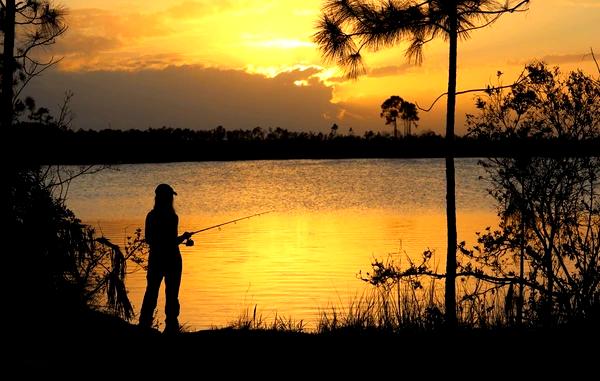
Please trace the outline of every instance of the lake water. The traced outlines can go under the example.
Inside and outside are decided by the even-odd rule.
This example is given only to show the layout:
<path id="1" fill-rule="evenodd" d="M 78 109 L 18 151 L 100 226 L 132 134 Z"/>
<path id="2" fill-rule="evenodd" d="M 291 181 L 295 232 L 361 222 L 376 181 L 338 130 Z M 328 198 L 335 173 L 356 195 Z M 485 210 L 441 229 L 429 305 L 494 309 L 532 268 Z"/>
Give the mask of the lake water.
<path id="1" fill-rule="evenodd" d="M 153 206 L 154 189 L 158 183 L 170 183 L 177 192 L 175 206 L 180 219 L 179 232 L 194 230 L 268 210 L 273 212 L 198 234 L 193 247 L 181 246 L 184 265 L 180 294 L 181 308 L 180 321 L 193 330 L 225 325 L 237 319 L 243 312 L 255 308 L 267 320 L 282 316 L 305 321 L 310 329 L 320 312 L 332 306 L 344 306 L 359 296 L 370 287 L 356 277 L 359 271 L 369 271 L 372 258 L 386 259 L 389 255 L 417 258 L 427 247 L 436 251 L 439 268 L 443 272 L 446 246 L 445 207 L 445 171 L 443 159 L 362 159 L 358 160 L 303 160 L 142 164 L 117 166 L 96 174 L 75 179 L 70 186 L 67 203 L 77 216 L 119 245 L 138 227 L 142 228 L 146 214 Z M 495 204 L 485 189 L 486 185 L 479 177 L 484 174 L 476 159 L 456 159 L 458 241 L 474 242 L 475 232 L 496 223 Z M 128 276 L 127 281 L 132 302 L 138 313 L 145 287 L 145 272 L 139 271 Z M 162 325 L 164 302 L 162 289 L 157 317 Z"/>

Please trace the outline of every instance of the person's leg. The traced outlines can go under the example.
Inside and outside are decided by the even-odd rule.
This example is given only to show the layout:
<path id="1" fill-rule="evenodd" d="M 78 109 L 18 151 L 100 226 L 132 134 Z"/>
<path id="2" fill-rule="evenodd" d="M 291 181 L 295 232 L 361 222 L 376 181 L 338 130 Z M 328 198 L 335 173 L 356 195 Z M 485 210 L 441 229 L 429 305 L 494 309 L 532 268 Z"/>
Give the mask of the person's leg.
<path id="1" fill-rule="evenodd" d="M 140 314 L 139 325 L 148 328 L 152 326 L 154 312 L 156 308 L 159 291 L 163 275 L 162 272 L 149 268 L 147 275 L 147 285 Z"/>
<path id="2" fill-rule="evenodd" d="M 166 326 L 165 330 L 179 331 L 179 320 L 177 319 L 179 315 L 179 287 L 181 284 L 181 256 L 179 256 L 171 265 L 165 275 L 165 292 L 166 296 L 165 309 L 166 321 L 165 319 Z"/>
<path id="3" fill-rule="evenodd" d="M 181 258 L 178 258 L 165 274 L 165 287 L 166 301 L 165 305 L 166 323 L 165 331 L 177 332 L 179 329 L 179 325 L 178 318 L 180 310 L 180 306 L 178 296 L 181 282 L 182 268 Z"/>

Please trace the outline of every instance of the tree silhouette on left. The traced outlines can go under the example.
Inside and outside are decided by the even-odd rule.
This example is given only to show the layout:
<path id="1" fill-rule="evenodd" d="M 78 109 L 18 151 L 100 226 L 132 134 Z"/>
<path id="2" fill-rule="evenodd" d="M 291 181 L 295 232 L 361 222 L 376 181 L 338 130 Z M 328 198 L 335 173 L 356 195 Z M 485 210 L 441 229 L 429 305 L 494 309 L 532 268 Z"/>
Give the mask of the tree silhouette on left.
<path id="1" fill-rule="evenodd" d="M 34 78 L 59 61 L 52 57 L 45 59 L 35 55 L 35 50 L 55 44 L 55 39 L 66 31 L 67 27 L 64 21 L 65 11 L 62 7 L 54 5 L 51 1 L 43 0 L 0 0 L 0 27 L 3 34 L 3 49 L 0 61 L 1 67 L 1 87 L 2 91 L 0 99 L 1 125 L 6 128 L 12 124 L 15 117 L 14 108 L 20 94 L 24 87 Z"/>
<path id="2" fill-rule="evenodd" d="M 448 239 L 447 244 L 445 293 L 445 313 L 448 326 L 456 326 L 456 254 L 457 246 L 455 192 L 454 139 L 458 37 L 467 38 L 472 31 L 491 25 L 506 13 L 525 11 L 529 0 L 409 0 L 405 1 L 389 0 L 376 1 L 368 0 L 328 0 L 323 7 L 323 13 L 314 40 L 320 48 L 324 58 L 338 64 L 351 79 L 366 73 L 362 60 L 362 49 L 378 50 L 397 45 L 404 41 L 409 43 L 406 53 L 408 60 L 418 63 L 422 62 L 422 49 L 425 44 L 441 36 L 449 45 L 449 63 L 446 122 L 446 181 L 447 185 L 446 202 Z"/>

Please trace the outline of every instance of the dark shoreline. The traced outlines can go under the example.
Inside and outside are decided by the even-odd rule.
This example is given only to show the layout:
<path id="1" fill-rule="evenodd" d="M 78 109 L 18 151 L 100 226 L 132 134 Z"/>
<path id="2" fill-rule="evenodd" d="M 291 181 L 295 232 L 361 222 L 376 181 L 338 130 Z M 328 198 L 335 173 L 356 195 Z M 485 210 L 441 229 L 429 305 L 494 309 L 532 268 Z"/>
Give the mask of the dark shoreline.
<path id="1" fill-rule="evenodd" d="M 466 137 L 457 137 L 452 149 L 448 149 L 443 137 L 433 134 L 405 137 L 396 139 L 387 135 L 344 136 L 329 136 L 321 134 L 301 133 L 253 138 L 234 134 L 226 131 L 223 136 L 214 136 L 213 131 L 198 131 L 166 129 L 141 131 L 137 130 L 121 131 L 110 130 L 98 131 L 78 131 L 33 127 L 21 127 L 9 132 L 5 143 L 13 153 L 13 162 L 21 164 L 63 164 L 67 165 L 88 164 L 129 164 L 213 161 L 320 159 L 344 159 L 443 158 L 449 155 L 458 158 L 541 156 L 558 157 L 581 156 L 600 156 L 600 139 L 581 141 L 526 139 L 483 140 Z"/>
<path id="2" fill-rule="evenodd" d="M 590 326 L 559 327 L 550 329 L 517 329 L 513 328 L 461 329 L 454 331 L 408 331 L 399 333 L 354 329 L 324 334 L 266 330 L 253 330 L 225 328 L 190 332 L 169 336 L 154 330 L 142 329 L 117 318 L 93 312 L 83 319 L 45 327 L 31 327 L 15 336 L 16 341 L 8 344 L 11 350 L 9 368 L 15 367 L 14 371 L 38 372 L 62 374 L 69 371 L 80 370 L 89 372 L 95 369 L 102 374 L 129 374 L 139 376 L 145 374 L 156 376 L 156 371 L 188 375 L 198 372 L 209 377 L 247 373 L 265 375 L 276 369 L 310 375 L 316 379 L 330 373 L 335 376 L 365 372 L 365 375 L 395 375 L 423 371 L 427 374 L 459 374 L 466 371 L 502 369 L 518 359 L 526 360 L 530 366 L 532 360 L 545 361 L 556 356 L 567 367 L 551 370 L 540 364 L 529 368 L 517 367 L 519 375 L 529 374 L 538 376 L 547 371 L 558 372 L 562 369 L 571 376 L 579 372 L 584 376 L 589 371 L 594 371 L 596 351 L 583 343 L 598 341 L 600 331 Z M 451 368 L 440 368 L 435 365 L 454 364 Z M 455 365 L 463 365 L 461 371 Z"/>

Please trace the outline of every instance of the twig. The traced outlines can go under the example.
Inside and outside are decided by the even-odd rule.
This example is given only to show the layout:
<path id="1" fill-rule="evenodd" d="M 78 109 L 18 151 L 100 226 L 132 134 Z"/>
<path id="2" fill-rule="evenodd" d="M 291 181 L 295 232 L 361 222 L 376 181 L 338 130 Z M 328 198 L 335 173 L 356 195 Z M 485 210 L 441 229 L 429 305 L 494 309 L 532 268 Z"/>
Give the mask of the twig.
<path id="1" fill-rule="evenodd" d="M 600 75 L 600 66 L 596 58 L 592 47 L 591 49 L 590 47 L 591 55 L 594 61 L 596 66 L 599 73 Z"/>
<path id="2" fill-rule="evenodd" d="M 529 76 L 523 76 L 523 71 L 514 83 L 509 85 L 489 87 L 476 89 L 472 89 L 460 91 L 456 92 L 456 95 L 461 95 L 474 92 L 484 92 L 492 90 L 497 90 L 509 88 L 512 88 L 524 81 Z M 440 99 L 449 94 L 446 92 L 437 97 L 430 106 L 429 108 L 423 108 L 419 106 L 417 102 L 415 102 L 416 106 L 422 111 L 427 112 L 431 111 L 435 105 Z"/>

